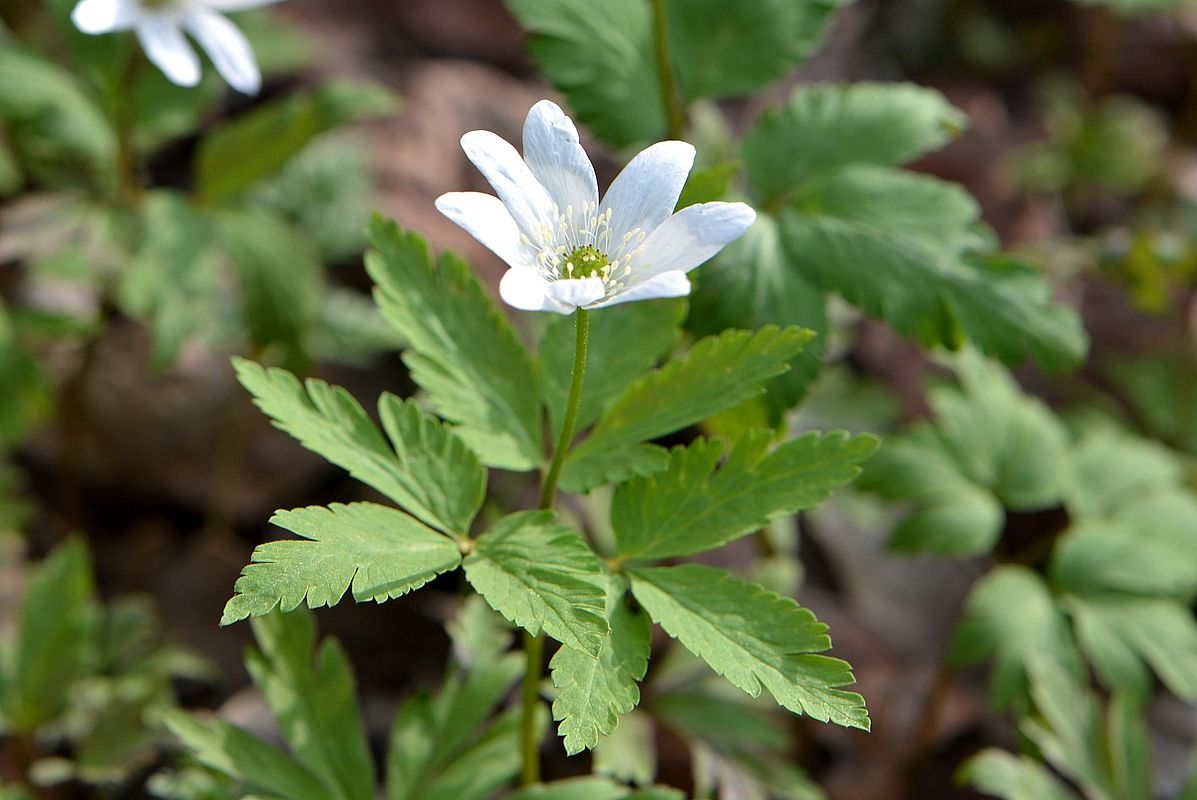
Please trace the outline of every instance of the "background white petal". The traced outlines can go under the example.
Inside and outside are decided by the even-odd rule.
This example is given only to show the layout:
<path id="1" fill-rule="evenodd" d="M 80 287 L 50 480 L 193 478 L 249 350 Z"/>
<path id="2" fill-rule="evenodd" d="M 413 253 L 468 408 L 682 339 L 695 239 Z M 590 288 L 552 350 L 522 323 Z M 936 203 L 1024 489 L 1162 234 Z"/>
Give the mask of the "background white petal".
<path id="1" fill-rule="evenodd" d="M 648 236 L 644 243 L 644 250 L 637 258 L 637 265 L 644 265 L 641 275 L 650 276 L 669 271 L 688 272 L 708 260 L 724 247 L 744 234 L 756 219 L 756 212 L 744 203 L 711 202 L 687 207 L 670 217 Z"/>
<path id="2" fill-rule="evenodd" d="M 140 7 L 135 0 L 81 0 L 72 11 L 71 18 L 74 25 L 81 31 L 88 34 L 99 34 L 130 29 L 134 24 Z"/>
<path id="3" fill-rule="evenodd" d="M 221 14 L 198 6 L 194 6 L 185 10 L 182 23 L 210 57 L 216 69 L 229 85 L 243 94 L 252 95 L 260 91 L 261 77 L 253 51 L 246 37 L 234 24 Z"/>
<path id="4" fill-rule="evenodd" d="M 443 195 L 437 199 L 435 205 L 438 210 L 489 249 L 510 266 L 532 268 L 533 264 L 524 262 L 521 249 L 520 232 L 514 220 L 504 204 L 496 196 L 475 192 L 455 192 Z"/>
<path id="5" fill-rule="evenodd" d="M 678 271 L 669 271 L 654 276 L 603 302 L 592 305 L 590 308 L 601 308 L 627 302 L 650 299 L 680 297 L 689 295 L 691 288 L 691 284 L 685 273 Z"/>
<path id="6" fill-rule="evenodd" d="M 589 305 L 602 298 L 606 292 L 602 279 L 596 278 L 569 279 L 559 280 L 548 283 L 546 293 L 549 297 L 564 305 L 572 307 Z"/>
<path id="7" fill-rule="evenodd" d="M 514 147 L 491 131 L 477 130 L 465 134 L 460 141 L 467 156 L 492 186 L 522 231 L 531 237 L 539 225 L 553 225 L 552 202 L 548 193 L 536 178 Z"/>
<path id="8" fill-rule="evenodd" d="M 195 0 L 195 2 L 216 10 L 226 12 L 234 12 L 252 9 L 275 4 L 283 0 Z"/>
<path id="9" fill-rule="evenodd" d="M 201 76 L 199 59 L 195 52 L 185 39 L 181 30 L 172 20 L 156 14 L 142 14 L 137 20 L 135 30 L 142 47 L 150 61 L 156 65 L 172 83 L 184 86 L 194 86 L 198 84 Z"/>
<path id="10" fill-rule="evenodd" d="M 641 152 L 623 169 L 610 186 L 600 205 L 600 209 L 614 209 L 610 227 L 618 236 L 635 228 L 649 234 L 673 212 L 694 160 L 695 148 L 686 142 L 668 141 L 653 145 Z"/>
<path id="11" fill-rule="evenodd" d="M 596 175 L 590 160 L 580 143 L 577 130 L 572 120 L 553 101 L 543 100 L 533 106 L 526 119 L 523 131 L 524 159 L 533 173 L 563 212 L 570 204 L 579 209 L 586 203 L 598 203 L 598 193 Z"/>
<path id="12" fill-rule="evenodd" d="M 505 273 L 500 282 L 500 297 L 509 305 L 520 310 L 531 311 L 550 311 L 563 314 L 573 313 L 574 308 L 563 304 L 550 297 L 546 293 L 549 282 L 532 270 L 520 268 L 512 268 Z"/>

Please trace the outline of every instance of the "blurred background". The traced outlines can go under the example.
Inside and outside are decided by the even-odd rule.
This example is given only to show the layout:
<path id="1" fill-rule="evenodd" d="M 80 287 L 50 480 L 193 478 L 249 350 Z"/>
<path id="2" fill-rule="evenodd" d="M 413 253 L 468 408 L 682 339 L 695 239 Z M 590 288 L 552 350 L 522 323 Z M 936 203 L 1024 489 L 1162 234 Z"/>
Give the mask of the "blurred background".
<path id="1" fill-rule="evenodd" d="M 493 289 L 503 268 L 496 258 L 435 211 L 432 201 L 446 190 L 489 190 L 458 148 L 460 134 L 481 127 L 517 142 L 526 110 L 541 97 L 561 98 L 526 52 L 524 28 L 500 0 L 294 0 L 238 18 L 253 42 L 266 79 L 259 97 L 237 96 L 212 75 L 186 94 L 150 73 L 133 102 L 137 181 L 148 221 L 131 250 L 122 215 L 89 199 L 122 181 L 94 165 L 112 133 L 92 124 L 93 105 L 69 71 L 98 40 L 66 35 L 60 23 L 71 4 L 0 0 L 0 635 L 0 639 L 38 638 L 24 601 L 53 551 L 59 580 L 76 581 L 84 629 L 103 618 L 108 643 L 44 687 L 45 709 L 0 733 L 0 778 L 14 782 L 36 763 L 37 798 L 195 797 L 161 777 L 182 763 L 169 735 L 144 724 L 147 708 L 177 704 L 208 709 L 267 737 L 273 724 L 242 663 L 250 626 L 217 627 L 222 608 L 254 546 L 279 536 L 265 523 L 275 509 L 373 498 L 374 494 L 270 426 L 232 376 L 229 354 L 252 356 L 345 386 L 361 399 L 413 392 L 393 336 L 373 309 L 362 259 L 368 214 L 375 210 L 466 256 Z M 1057 301 L 1078 311 L 1091 344 L 1083 367 L 1062 375 L 1017 365 L 1018 389 L 982 374 L 967 391 L 1037 396 L 1056 412 L 1093 408 L 1166 455 L 1168 480 L 1191 492 L 1197 426 L 1197 6 L 1178 0 L 863 0 L 834 4 L 818 46 L 797 66 L 751 95 L 694 105 L 689 136 L 702 152 L 719 153 L 798 87 L 815 82 L 909 81 L 938 90 L 970 120 L 960 136 L 909 167 L 965 186 L 1005 249 L 1041 269 Z M 851 661 L 875 722 L 872 734 L 783 719 L 777 749 L 814 784 L 738 795 L 726 781 L 718 797 L 961 798 L 986 796 L 956 776 L 961 764 L 987 746 L 1017 750 L 1016 710 L 991 700 L 985 664 L 951 671 L 942 666 L 973 586 L 995 563 L 991 552 L 894 554 L 885 544 L 904 510 L 855 489 L 793 524 L 803 532 L 783 579 L 831 627 L 836 655 Z M 934 415 L 926 386 L 946 374 L 934 355 L 886 325 L 833 301 L 825 372 L 791 427 L 846 427 L 896 436 Z M 315 614 L 321 631 L 342 641 L 356 670 L 365 719 L 376 746 L 403 696 L 438 684 L 450 646 L 443 624 L 455 606 L 455 582 L 381 605 L 343 603 Z M 1143 707 L 1151 742 L 1154 797 L 1179 797 L 1197 735 L 1197 715 L 1167 681 Z M 1072 521 L 1065 503 L 1022 512 L 1006 503 L 1001 546 L 1052 542 Z M 706 720 L 663 727 L 657 738 L 661 780 L 693 788 L 691 745 Z M 633 151 L 606 146 L 582 131 L 604 186 Z M 1096 460 L 1132 472 L 1149 467 L 1112 450 Z M 546 769 L 556 777 L 584 769 L 555 750 Z M 756 555 L 748 542 L 720 555 L 731 567 Z M 46 668 L 72 660 L 61 641 L 45 655 Z M 500 482 L 495 490 L 517 500 L 535 487 Z M 187 249 L 188 237 L 219 242 L 219 253 Z M 45 607 L 43 623 L 71 610 Z M 234 195 L 238 212 L 220 211 Z"/>

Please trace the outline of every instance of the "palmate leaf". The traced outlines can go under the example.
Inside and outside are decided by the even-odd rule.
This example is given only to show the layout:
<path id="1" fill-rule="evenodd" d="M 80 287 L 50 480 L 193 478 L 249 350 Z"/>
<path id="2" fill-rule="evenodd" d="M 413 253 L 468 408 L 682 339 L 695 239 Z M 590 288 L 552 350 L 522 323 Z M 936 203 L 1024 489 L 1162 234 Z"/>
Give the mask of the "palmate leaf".
<path id="1" fill-rule="evenodd" d="M 1078 800 L 1078 796 L 1045 765 L 1027 756 L 1019 756 L 994 748 L 988 748 L 973 758 L 958 772 L 958 780 L 968 782 L 981 792 L 1008 800 Z"/>
<path id="2" fill-rule="evenodd" d="M 868 730 L 871 725 L 861 695 L 841 689 L 855 681 L 847 662 L 820 654 L 831 645 L 825 625 L 789 598 L 782 598 L 711 567 L 695 564 L 629 570 L 634 595 L 654 621 L 730 682 L 755 698 L 765 687 L 781 706 L 821 721 Z"/>
<path id="3" fill-rule="evenodd" d="M 364 727 L 358 710 L 353 673 L 344 651 L 334 639 L 327 639 L 316 649 L 314 621 L 309 613 L 272 614 L 252 620 L 253 628 L 260 650 L 249 650 L 245 664 L 296 758 L 329 785 L 335 787 L 343 800 L 371 800 L 374 792 L 374 771 Z"/>
<path id="4" fill-rule="evenodd" d="M 396 509 L 370 503 L 355 503 L 347 505 L 315 506 L 277 513 L 270 521 L 305 538 L 270 542 L 254 548 L 253 562 L 244 569 L 235 586 L 235 594 L 226 605 L 221 625 L 227 625 L 250 616 L 261 616 L 277 608 L 288 612 L 306 601 L 309 608 L 336 605 L 351 587 L 355 600 L 381 602 L 417 589 L 439 574 L 457 567 L 462 559 L 456 543 Z"/>
<path id="5" fill-rule="evenodd" d="M 684 796 L 680 791 L 665 787 L 653 787 L 636 790 L 602 777 L 588 776 L 589 777 L 572 778 L 528 787 L 506 796 L 504 800 L 684 800 Z"/>
<path id="6" fill-rule="evenodd" d="M 677 338 L 679 324 L 686 311 L 685 303 L 676 301 L 652 301 L 622 304 L 591 315 L 585 377 L 576 423 L 579 430 L 591 424 L 614 397 L 667 353 Z M 559 434 L 570 385 L 575 345 L 575 322 L 572 316 L 552 315 L 541 338 L 540 349 L 541 388 L 554 437 Z"/>
<path id="7" fill-rule="evenodd" d="M 842 431 L 825 434 L 809 433 L 787 442 L 770 452 L 771 433 L 762 431 L 743 436 L 731 447 L 726 463 L 715 472 L 726 448 L 721 441 L 700 439 L 687 446 L 672 449 L 668 470 L 618 486 L 612 500 L 611 524 L 618 543 L 618 555 L 632 560 L 648 560 L 690 555 L 709 550 L 757 530 L 775 518 L 809 508 L 827 498 L 832 489 L 850 482 L 860 473 L 859 465 L 872 454 L 878 443 L 874 436 L 851 437 Z"/>
<path id="8" fill-rule="evenodd" d="M 612 581 L 607 593 L 607 618 L 612 632 L 603 640 L 597 659 L 563 645 L 550 662 L 554 686 L 560 691 L 552 705 L 554 719 L 560 721 L 559 731 L 568 754 L 573 755 L 598 744 L 600 734 L 611 734 L 619 722 L 620 715 L 628 713 L 639 703 L 640 693 L 637 684 L 646 674 L 651 647 L 651 634 L 648 618 L 642 613 L 627 606 L 624 586 Z"/>
<path id="9" fill-rule="evenodd" d="M 352 476 L 373 487 L 427 523 L 446 532 L 465 534 L 484 497 L 487 470 L 453 432 L 414 404 L 384 393 L 379 402 L 379 412 L 388 437 L 382 435 L 364 410 L 346 390 L 312 378 L 302 385 L 292 374 L 280 369 L 267 370 L 245 359 L 233 359 L 239 380 L 253 395 L 259 408 L 305 447 L 348 471 Z"/>
<path id="10" fill-rule="evenodd" d="M 759 198 L 767 202 L 786 197 L 812 180 L 851 165 L 900 166 L 924 154 L 939 149 L 964 129 L 967 118 L 937 91 L 911 84 L 858 82 L 850 85 L 826 84 L 803 86 L 794 92 L 786 106 L 765 112 L 742 144 L 748 176 Z"/>
<path id="11" fill-rule="evenodd" d="M 763 383 L 785 371 L 789 362 L 811 338 L 812 332 L 793 327 L 766 326 L 756 332 L 730 331 L 698 341 L 685 356 L 637 379 L 605 411 L 591 433 L 568 457 L 560 485 L 568 491 L 586 491 L 600 484 L 663 469 L 669 461 L 663 448 L 641 444 L 698 422 L 763 392 Z"/>
<path id="12" fill-rule="evenodd" d="M 367 256 L 367 267 L 377 286 L 375 296 L 384 315 L 410 346 L 403 357 L 417 383 L 428 393 L 429 403 L 438 414 L 456 425 L 455 431 L 488 466 L 519 471 L 532 469 L 542 462 L 540 410 L 533 367 L 511 327 L 466 264 L 451 254 L 443 255 L 438 266 L 433 262 L 427 243 L 417 235 L 400 230 L 394 223 L 375 218 L 371 224 L 370 238 L 373 249 Z"/>
<path id="13" fill-rule="evenodd" d="M 511 622 L 535 634 L 543 632 L 593 658 L 597 657 L 609 629 L 604 613 L 606 589 L 603 565 L 577 532 L 555 523 L 551 511 L 517 512 L 498 521 L 489 532 L 474 543 L 474 550 L 464 561 L 466 578 L 491 606 Z"/>

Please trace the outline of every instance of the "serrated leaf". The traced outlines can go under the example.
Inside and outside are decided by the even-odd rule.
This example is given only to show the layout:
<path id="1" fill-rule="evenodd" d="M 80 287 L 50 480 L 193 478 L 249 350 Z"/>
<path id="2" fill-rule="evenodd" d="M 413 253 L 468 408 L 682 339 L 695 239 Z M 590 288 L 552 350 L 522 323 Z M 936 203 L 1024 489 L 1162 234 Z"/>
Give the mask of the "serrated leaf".
<path id="1" fill-rule="evenodd" d="M 277 608 L 290 612 L 306 600 L 308 608 L 336 605 L 351 586 L 354 600 L 382 602 L 419 588 L 440 573 L 454 569 L 462 562 L 457 544 L 398 510 L 371 503 L 355 503 L 347 505 L 315 506 L 277 513 L 270 521 L 305 538 L 270 542 L 254 548 L 253 562 L 244 569 L 234 588 L 235 594 L 226 605 L 221 625 L 227 625 L 250 616 L 261 616 Z"/>
<path id="2" fill-rule="evenodd" d="M 69 709 L 72 685 L 87 672 L 94 642 L 94 626 L 98 618 L 89 554 L 84 541 L 72 538 L 55 549 L 31 576 L 21 606 L 18 626 L 0 697 L 0 706 L 11 729 L 24 734 L 29 734 Z"/>
<path id="3" fill-rule="evenodd" d="M 778 424 L 785 412 L 800 402 L 820 372 L 829 327 L 824 295 L 792 265 L 783 247 L 776 217 L 761 213 L 747 233 L 698 270 L 696 288 L 691 300 L 692 311 L 687 320 L 687 328 L 699 335 L 712 335 L 731 328 L 750 330 L 767 325 L 797 325 L 814 331 L 819 335 L 790 361 L 790 370 L 768 382 L 764 400 L 770 423 Z"/>
<path id="4" fill-rule="evenodd" d="M 870 725 L 862 696 L 839 688 L 855 682 L 847 662 L 819 654 L 831 647 L 825 625 L 817 621 L 813 613 L 788 598 L 782 598 L 711 567 L 695 564 L 672 567 L 639 568 L 629 571 L 634 596 L 657 623 L 731 683 L 755 698 L 765 687 L 782 707 L 818 720 L 867 730 Z"/>
<path id="5" fill-rule="evenodd" d="M 1099 517 L 1116 513 L 1121 507 L 1161 488 L 1180 486 L 1184 480 L 1184 469 L 1178 460 L 1163 446 L 1155 442 L 1133 436 L 1109 424 L 1101 424 L 1084 431 L 1075 449 L 1073 461 L 1073 475 L 1068 487 L 1068 508 L 1079 517 Z"/>
<path id="6" fill-rule="evenodd" d="M 644 614 L 629 608 L 620 582 L 612 581 L 607 590 L 607 618 L 611 632 L 603 641 L 597 658 L 565 646 L 559 649 L 550 662 L 553 684 L 559 691 L 552 704 L 553 718 L 561 722 L 558 731 L 563 738 L 567 754 L 573 755 L 596 746 L 600 735 L 611 735 L 620 721 L 620 715 L 627 714 L 640 702 L 638 683 L 645 675 L 651 648 L 651 633 L 648 620 Z"/>
<path id="7" fill-rule="evenodd" d="M 936 414 L 935 421 L 918 423 L 905 435 L 890 440 L 868 466 L 857 485 L 888 499 L 911 502 L 914 508 L 896 527 L 890 544 L 897 549 L 955 556 L 981 554 L 993 548 L 1004 525 L 1004 509 L 1031 511 L 1050 508 L 1062 502 L 1068 478 L 1068 437 L 1063 425 L 1041 401 L 1025 395 L 1005 370 L 970 353 L 954 361 L 962 384 L 960 389 L 943 388 L 931 392 L 930 402 Z"/>
<path id="8" fill-rule="evenodd" d="M 409 344 L 403 358 L 417 383 L 428 393 L 430 404 L 437 413 L 457 426 L 456 431 L 486 465 L 520 471 L 536 468 L 543 460 L 537 383 L 531 363 L 510 326 L 466 263 L 448 253 L 435 265 L 426 242 L 417 235 L 400 230 L 396 224 L 375 217 L 371 224 L 370 238 L 373 249 L 367 256 L 367 267 L 377 286 L 375 297 L 386 318 Z"/>
<path id="9" fill-rule="evenodd" d="M 677 338 L 678 327 L 686 311 L 686 304 L 674 301 L 623 303 L 590 316 L 589 345 L 582 395 L 577 414 L 576 430 L 584 429 L 594 421 L 614 397 L 667 353 Z M 575 345 L 574 318 L 553 314 L 541 336 L 540 355 L 541 388 L 554 437 L 559 435 L 570 385 Z"/>
<path id="10" fill-rule="evenodd" d="M 345 389 L 311 378 L 303 386 L 292 374 L 280 369 L 265 369 L 240 357 L 233 361 L 240 382 L 254 396 L 256 405 L 275 421 L 275 425 L 297 439 L 302 445 L 348 471 L 355 478 L 370 485 L 430 525 L 448 532 L 465 534 L 484 498 L 486 469 L 454 433 L 415 404 L 384 393 L 378 404 L 387 439 L 382 435 L 361 406 Z"/>
<path id="11" fill-rule="evenodd" d="M 647 463 L 645 451 L 634 446 L 698 422 L 763 392 L 763 383 L 787 370 L 787 364 L 809 340 L 813 333 L 794 327 L 766 326 L 755 332 L 730 331 L 698 341 L 685 356 L 645 375 L 630 385 L 606 410 L 591 433 L 568 457 L 562 477 L 562 487 L 570 491 L 586 491 L 598 484 L 629 474 L 628 465 Z M 600 461 L 606 465 L 604 471 L 593 468 Z"/>
<path id="12" fill-rule="evenodd" d="M 640 561 L 691 555 L 715 548 L 759 529 L 772 520 L 818 504 L 829 496 L 832 489 L 852 481 L 860 472 L 859 465 L 873 453 L 878 441 L 872 436 L 850 437 L 846 432 L 808 433 L 768 451 L 773 434 L 758 430 L 735 441 L 721 467 L 715 471 L 726 449 L 722 441 L 700 439 L 687 446 L 672 449 L 667 471 L 619 485 L 612 500 L 611 522 L 621 556 Z"/>
<path id="13" fill-rule="evenodd" d="M 834 11 L 852 0 L 809 0 L 802 2 L 787 0 L 742 0 L 731 4 L 718 0 L 670 0 L 667 17 L 670 51 L 684 97 L 688 99 L 747 94 L 784 75 L 815 48 Z"/>
<path id="14" fill-rule="evenodd" d="M 743 143 L 743 153 L 750 181 L 762 200 L 768 201 L 783 197 L 809 181 L 854 163 L 887 167 L 898 166 L 941 147 L 963 130 L 967 118 L 937 91 L 911 84 L 858 82 L 849 85 L 826 84 L 802 86 L 794 92 L 786 106 L 765 112 Z"/>
<path id="15" fill-rule="evenodd" d="M 1048 371 L 1072 368 L 1085 356 L 1087 341 L 1076 313 L 1052 302 L 1050 288 L 1034 266 L 1009 258 L 963 254 L 910 234 L 894 220 L 876 216 L 868 220 L 837 216 L 833 212 L 786 208 L 780 217 L 785 245 L 792 261 L 821 290 L 837 293 L 872 317 L 884 320 L 900 332 L 928 345 L 938 344 L 957 350 L 966 339 L 984 352 L 1012 364 L 1031 356 Z M 906 197 L 894 197 L 891 206 L 907 202 Z"/>
<path id="16" fill-rule="evenodd" d="M 1006 707 L 1019 701 L 1025 693 L 1027 684 L 1027 664 L 1034 655 L 1042 655 L 1079 668 L 1079 661 L 1069 629 L 1048 588 L 1040 576 L 1025 567 L 1007 565 L 994 568 L 975 585 L 967 601 L 965 621 L 957 629 L 950 658 L 956 663 L 968 663 L 988 658 L 993 660 L 990 688 L 992 703 L 998 707 Z"/>
<path id="17" fill-rule="evenodd" d="M 282 751 L 240 728 L 217 719 L 203 719 L 172 708 L 164 712 L 163 721 L 167 727 L 200 762 L 226 775 L 242 781 L 270 796 L 311 800 L 342 800 L 328 787 L 312 772 Z"/>
<path id="18" fill-rule="evenodd" d="M 498 521 L 490 531 L 475 542 L 474 551 L 463 561 L 467 579 L 492 607 L 510 621 L 534 634 L 545 633 L 593 658 L 597 657 L 609 628 L 604 616 L 606 589 L 603 566 L 578 533 L 555 522 L 551 511 L 517 512 Z"/>
<path id="19" fill-rule="evenodd" d="M 348 122 L 393 114 L 398 108 L 397 96 L 383 86 L 365 82 L 342 81 L 330 83 L 312 91 L 293 94 L 281 100 L 257 107 L 248 113 L 224 124 L 202 139 L 196 155 L 197 193 L 207 204 L 227 203 L 255 182 L 274 174 L 318 135 Z"/>
<path id="20" fill-rule="evenodd" d="M 374 789 L 374 769 L 364 728 L 358 709 L 353 673 L 343 649 L 334 639 L 326 639 L 317 650 L 313 620 L 306 611 L 288 614 L 273 614 L 252 620 L 256 640 L 261 650 L 251 650 L 247 655 L 246 666 L 297 759 L 346 800 L 372 800 Z"/>

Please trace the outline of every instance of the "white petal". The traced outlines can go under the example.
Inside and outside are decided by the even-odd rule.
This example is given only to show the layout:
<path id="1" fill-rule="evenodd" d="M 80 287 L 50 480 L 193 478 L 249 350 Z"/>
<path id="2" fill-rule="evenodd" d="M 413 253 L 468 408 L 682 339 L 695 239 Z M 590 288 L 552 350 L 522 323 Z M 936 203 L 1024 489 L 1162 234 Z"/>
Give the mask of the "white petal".
<path id="1" fill-rule="evenodd" d="M 595 172 L 590 160 L 580 144 L 577 130 L 572 120 L 553 101 L 543 100 L 532 107 L 527 117 L 523 131 L 524 159 L 535 176 L 562 210 L 571 205 L 582 209 L 585 204 L 597 204 L 598 192 Z"/>
<path id="2" fill-rule="evenodd" d="M 462 149 L 495 190 L 522 231 L 531 237 L 540 226 L 552 224 L 552 202 L 548 193 L 536 178 L 512 145 L 490 131 L 476 130 L 465 134 L 461 140 Z"/>
<path id="3" fill-rule="evenodd" d="M 196 0 L 197 3 L 222 12 L 234 12 L 252 9 L 275 4 L 283 0 Z"/>
<path id="4" fill-rule="evenodd" d="M 135 30 L 138 38 L 150 61 L 160 69 L 172 83 L 183 86 L 195 86 L 200 80 L 200 60 L 175 22 L 159 14 L 144 14 L 137 19 Z"/>
<path id="5" fill-rule="evenodd" d="M 562 304 L 547 295 L 548 281 L 532 270 L 521 268 L 512 268 L 505 273 L 500 282 L 500 297 L 509 305 L 521 310 L 530 311 L 549 311 L 562 314 L 571 314 L 575 307 Z"/>
<path id="6" fill-rule="evenodd" d="M 636 229 L 649 234 L 673 212 L 694 160 L 695 151 L 692 145 L 677 141 L 666 141 L 654 145 L 641 152 L 623 169 L 610 186 L 600 206 L 604 210 L 610 208 L 613 213 L 610 227 L 618 236 Z"/>
<path id="7" fill-rule="evenodd" d="M 217 70 L 229 85 L 243 94 L 254 95 L 260 90 L 261 76 L 251 47 L 245 35 L 222 14 L 197 6 L 188 9 L 183 17 L 185 26 L 209 56 Z"/>
<path id="8" fill-rule="evenodd" d="M 645 277 L 668 271 L 688 272 L 711 258 L 724 247 L 744 234 L 756 219 L 756 212 L 744 203 L 711 202 L 687 207 L 670 217 L 648 236 L 643 245 L 644 250 L 636 259 L 637 265 L 643 265 L 642 269 L 633 269 Z"/>
<path id="9" fill-rule="evenodd" d="M 99 34 L 130 29 L 136 20 L 139 7 L 135 0 L 81 0 L 74 9 L 71 15 L 72 22 L 81 32 L 89 34 Z"/>
<path id="10" fill-rule="evenodd" d="M 436 208 L 512 267 L 533 267 L 522 258 L 520 232 L 506 206 L 497 197 L 477 192 L 456 192 L 443 195 L 436 200 Z"/>
<path id="11" fill-rule="evenodd" d="M 564 305 L 572 307 L 585 306 L 602 298 L 605 293 L 604 282 L 599 278 L 566 279 L 549 282 L 546 288 L 546 294 L 551 298 Z"/>
<path id="12" fill-rule="evenodd" d="M 638 300 L 680 297 L 689 295 L 691 288 L 690 282 L 685 273 L 678 271 L 669 271 L 654 276 L 603 302 L 588 307 L 595 309 Z"/>

